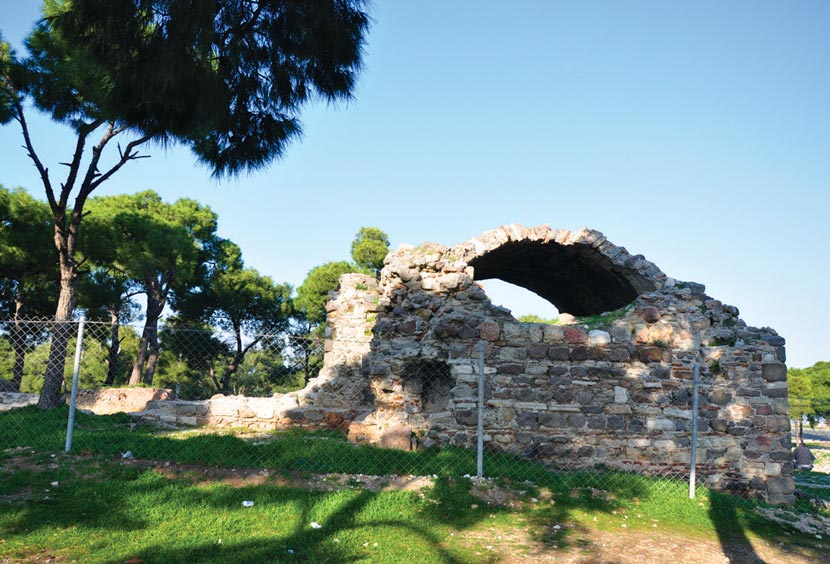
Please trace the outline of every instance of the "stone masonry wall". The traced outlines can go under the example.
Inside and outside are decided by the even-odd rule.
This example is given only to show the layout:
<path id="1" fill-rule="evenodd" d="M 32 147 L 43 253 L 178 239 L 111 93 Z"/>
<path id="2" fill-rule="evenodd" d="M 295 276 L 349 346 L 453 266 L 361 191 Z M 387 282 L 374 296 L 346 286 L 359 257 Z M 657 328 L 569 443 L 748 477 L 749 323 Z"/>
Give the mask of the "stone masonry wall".
<path id="1" fill-rule="evenodd" d="M 774 502 L 791 502 L 794 489 L 791 464 L 784 342 L 773 330 L 748 327 L 738 316 L 738 310 L 706 295 L 702 284 L 675 282 L 647 260 L 612 244 L 596 231 L 559 231 L 543 226 L 532 229 L 509 225 L 452 248 L 432 244 L 401 248 L 388 255 L 378 288 L 357 277 L 341 279 L 341 289 L 330 304 L 329 346 L 333 350 L 366 345 L 365 335 L 373 335 L 368 351 L 349 361 L 348 387 L 332 376 L 333 364 L 328 356 L 314 395 L 306 395 L 306 405 L 365 408 L 349 426 L 351 439 L 407 448 L 414 436 L 422 446 L 475 446 L 477 347 L 484 341 L 486 383 L 485 440 L 488 449 L 511 453 L 555 467 L 588 468 L 598 465 L 650 473 L 688 472 L 691 440 L 693 366 L 700 366 L 697 471 L 714 488 L 745 488 Z M 565 325 L 519 323 L 506 310 L 493 305 L 475 279 L 475 262 L 517 241 L 528 254 L 528 242 L 538 245 L 534 258 L 544 263 L 546 248 L 576 247 L 581 261 L 596 260 L 583 271 L 600 273 L 610 281 L 637 288 L 634 300 L 616 311 Z M 567 297 L 576 305 L 600 303 L 591 295 Z M 490 262 L 490 270 L 511 267 Z"/>
<path id="2" fill-rule="evenodd" d="M 484 342 L 485 384 L 485 448 L 539 461 L 553 468 L 590 468 L 598 465 L 648 473 L 689 472 L 694 366 L 699 368 L 697 474 L 711 487 L 745 489 L 775 503 L 793 502 L 784 340 L 771 329 L 747 327 L 736 308 L 709 297 L 701 284 L 672 280 L 641 255 L 632 255 L 594 230 L 572 232 L 541 226 L 530 229 L 511 224 L 452 247 L 428 243 L 418 247 L 404 246 L 388 255 L 379 282 L 360 274 L 344 275 L 328 306 L 326 353 L 323 369 L 303 390 L 269 398 L 222 397 L 200 402 L 150 402 L 142 417 L 164 423 L 272 430 L 292 427 L 341 429 L 354 441 L 401 449 L 475 445 L 478 350 Z M 475 277 L 498 278 L 529 288 L 559 306 L 562 325 L 519 323 L 508 311 L 492 304 Z M 581 315 L 598 314 L 574 319 L 563 306 Z"/>

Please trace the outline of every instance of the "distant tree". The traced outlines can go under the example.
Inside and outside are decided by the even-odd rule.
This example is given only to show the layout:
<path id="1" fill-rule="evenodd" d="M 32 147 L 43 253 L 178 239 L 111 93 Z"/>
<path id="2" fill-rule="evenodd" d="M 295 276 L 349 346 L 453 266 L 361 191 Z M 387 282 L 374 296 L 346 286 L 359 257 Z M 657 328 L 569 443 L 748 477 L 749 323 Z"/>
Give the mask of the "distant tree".
<path id="1" fill-rule="evenodd" d="M 90 200 L 89 207 L 97 222 L 108 227 L 100 227 L 102 233 L 111 233 L 106 239 L 111 250 L 110 265 L 140 287 L 146 298 L 145 322 L 137 358 L 130 376 L 129 385 L 152 384 L 159 353 L 158 322 L 174 290 L 183 293 L 199 281 L 197 274 L 205 255 L 202 250 L 211 246 L 216 238 L 217 215 L 208 208 L 190 199 L 182 198 L 171 204 L 164 203 L 156 192 L 147 191 L 136 194 L 102 197 Z"/>
<path id="2" fill-rule="evenodd" d="M 527 314 L 519 317 L 517 320 L 523 323 L 535 323 L 553 325 L 558 325 L 558 319 L 556 318 L 550 319 L 541 317 L 537 315 L 533 314 Z"/>
<path id="3" fill-rule="evenodd" d="M 19 392 L 24 370 L 26 350 L 37 345 L 46 338 L 43 323 L 27 323 L 27 318 L 31 320 L 44 318 L 53 313 L 57 298 L 57 280 L 58 274 L 54 251 L 51 245 L 53 230 L 48 206 L 34 199 L 23 189 L 8 190 L 0 186 L 0 319 L 7 320 L 7 330 L 15 358 L 10 387 Z"/>
<path id="4" fill-rule="evenodd" d="M 385 257 L 389 252 L 389 240 L 387 234 L 375 227 L 361 227 L 357 233 L 351 245 L 351 256 L 356 265 L 362 269 L 370 270 L 377 278 L 383 266 Z"/>
<path id="5" fill-rule="evenodd" d="M 798 435 L 799 441 L 803 436 L 803 422 L 805 418 L 808 419 L 814 417 L 814 413 L 812 405 L 812 384 L 810 376 L 801 369 L 789 369 L 787 377 L 788 382 L 789 408 L 789 418 L 798 422 Z"/>
<path id="6" fill-rule="evenodd" d="M 180 396 L 184 399 L 198 399 L 221 390 L 221 385 L 216 370 L 218 364 L 229 357 L 231 352 L 227 344 L 216 335 L 213 327 L 205 323 L 200 323 L 174 315 L 167 319 L 160 333 L 160 340 L 163 346 L 163 350 L 159 358 L 159 384 L 166 386 L 174 386 L 180 390 Z"/>
<path id="7" fill-rule="evenodd" d="M 211 323 L 232 336 L 232 355 L 218 383 L 220 391 L 227 394 L 231 389 L 231 379 L 239 369 L 247 353 L 258 346 L 265 339 L 272 338 L 288 329 L 292 308 L 291 294 L 293 290 L 289 285 L 274 283 L 270 277 L 262 275 L 254 269 L 244 267 L 239 248 L 229 240 L 217 245 L 218 256 L 214 257 L 213 266 L 207 278 L 202 281 L 197 292 L 184 293 L 176 299 L 176 307 L 185 318 L 200 318 Z"/>
<path id="8" fill-rule="evenodd" d="M 802 422 L 805 418 L 810 425 L 814 425 L 820 418 L 830 417 L 830 362 L 820 361 L 811 366 L 803 369 L 793 368 L 789 369 L 787 375 L 790 412 L 790 418 L 799 421 L 799 439 L 802 434 Z"/>
<path id="9" fill-rule="evenodd" d="M 44 15 L 26 41 L 28 56 L 20 57 L 0 39 L 0 124 L 15 120 L 21 128 L 26 152 L 39 173 L 54 221 L 54 240 L 60 266 L 60 293 L 55 313 L 56 327 L 71 319 L 76 304 L 79 273 L 76 249 L 86 202 L 93 192 L 129 162 L 144 157 L 137 151 L 148 143 L 183 143 L 218 176 L 264 167 L 282 154 L 287 144 L 300 135 L 299 110 L 315 97 L 330 101 L 350 98 L 361 62 L 363 37 L 369 23 L 361 0 L 292 0 L 197 2 L 190 0 L 45 0 Z M 39 155 L 26 118 L 27 100 L 55 121 L 72 127 L 77 140 L 68 162 L 66 176 L 57 186 Z M 44 410 L 62 404 L 63 365 L 70 333 L 58 330 L 53 335 L 50 359 L 38 405 Z M 102 158 L 114 140 L 130 136 L 111 161 Z M 88 147 L 94 135 L 98 141 Z"/>
<path id="10" fill-rule="evenodd" d="M 108 340 L 102 333 L 98 332 L 94 335 L 108 348 L 107 364 L 108 370 L 104 385 L 109 386 L 114 385 L 121 365 L 119 354 L 124 338 L 120 334 L 122 324 L 131 322 L 139 317 L 140 306 L 133 298 L 144 291 L 123 272 L 112 266 L 97 265 L 79 281 L 79 306 L 85 310 L 87 319 L 92 320 L 105 320 L 109 322 Z M 105 242 L 110 239 L 100 239 Z"/>
<path id="11" fill-rule="evenodd" d="M 313 268 L 308 274 L 302 284 L 297 289 L 297 297 L 295 301 L 295 307 L 301 316 L 312 326 L 324 323 L 326 319 L 326 303 L 329 298 L 329 292 L 336 290 L 338 286 L 340 275 L 357 270 L 352 264 L 344 261 L 326 263 Z"/>

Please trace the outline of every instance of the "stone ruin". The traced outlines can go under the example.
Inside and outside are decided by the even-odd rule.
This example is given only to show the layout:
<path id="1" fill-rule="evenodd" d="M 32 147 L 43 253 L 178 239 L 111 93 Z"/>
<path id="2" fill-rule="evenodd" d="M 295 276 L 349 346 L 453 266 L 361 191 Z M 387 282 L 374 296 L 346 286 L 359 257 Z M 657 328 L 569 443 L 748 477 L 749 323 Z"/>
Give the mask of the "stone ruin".
<path id="1" fill-rule="evenodd" d="M 690 461 L 694 366 L 699 366 L 697 472 L 710 487 L 748 491 L 774 503 L 790 503 L 794 500 L 784 341 L 773 329 L 748 327 L 735 308 L 708 296 L 702 284 L 673 280 L 641 255 L 632 255 L 594 230 L 572 231 L 509 225 L 451 247 L 430 243 L 414 247 L 405 245 L 387 255 L 379 280 L 356 274 L 344 275 L 329 304 L 325 364 L 319 376 L 293 397 L 286 414 L 293 424 L 309 427 L 325 423 L 347 429 L 351 440 L 401 448 L 444 446 L 475 447 L 479 344 L 484 341 L 485 405 L 485 448 L 539 461 L 553 468 L 581 469 L 599 466 L 655 474 L 688 473 Z M 492 304 L 477 281 L 494 278 L 524 287 L 554 304 L 570 324 L 519 323 L 506 309 Z"/>
<path id="2" fill-rule="evenodd" d="M 571 231 L 513 225 L 502 227 L 450 248 L 430 242 L 416 247 L 405 245 L 387 255 L 379 280 L 360 274 L 345 274 L 327 306 L 326 349 L 323 370 L 302 390 L 269 398 L 216 397 L 204 402 L 150 401 L 142 417 L 164 423 L 272 429 L 343 429 L 352 441 L 404 449 L 451 446 L 472 448 L 476 444 L 479 355 L 482 342 L 485 380 L 484 438 L 486 450 L 509 453 L 558 469 L 609 468 L 660 475 L 672 472 L 688 475 L 691 453 L 694 366 L 699 366 L 697 473 L 709 487 L 746 491 L 774 503 L 794 502 L 784 340 L 771 329 L 748 327 L 735 308 L 708 296 L 702 284 L 675 281 L 641 255 L 632 255 L 594 230 Z M 521 286 L 552 302 L 570 323 L 557 325 L 518 322 L 507 309 L 492 304 L 477 281 L 495 278 Z"/>

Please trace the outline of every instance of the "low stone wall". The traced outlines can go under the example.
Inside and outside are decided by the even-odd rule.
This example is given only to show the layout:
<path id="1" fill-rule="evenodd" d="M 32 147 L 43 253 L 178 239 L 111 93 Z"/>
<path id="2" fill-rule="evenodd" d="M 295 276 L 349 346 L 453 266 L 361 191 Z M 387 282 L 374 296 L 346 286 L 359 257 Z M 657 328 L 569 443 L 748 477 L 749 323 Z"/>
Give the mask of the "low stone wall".
<path id="1" fill-rule="evenodd" d="M 347 430 L 350 422 L 361 414 L 361 409 L 300 406 L 297 393 L 262 398 L 241 396 L 229 396 L 217 395 L 208 400 L 196 401 L 149 401 L 146 410 L 135 415 L 139 420 L 176 427 L 186 427 L 207 426 L 215 428 L 228 428 L 261 431 L 281 430 L 291 428 L 296 428 L 313 430 L 326 429 Z"/>
<path id="2" fill-rule="evenodd" d="M 82 389 L 78 391 L 76 408 L 102 415 L 123 412 L 127 413 L 140 412 L 147 409 L 148 402 L 171 399 L 173 395 L 172 390 L 156 388 L 105 388 L 101 389 Z M 11 409 L 37 404 L 39 396 L 35 394 L 8 392 L 2 392 L 0 396 L 0 411 L 5 411 Z M 69 403 L 69 393 L 65 398 Z"/>
<path id="3" fill-rule="evenodd" d="M 104 388 L 100 389 L 86 389 L 78 390 L 76 407 L 101 415 L 122 412 L 131 413 L 144 411 L 150 401 L 168 400 L 173 398 L 173 390 L 158 388 Z"/>
<path id="4" fill-rule="evenodd" d="M 13 392 L 2 392 L 0 395 L 0 412 L 36 404 L 38 400 L 38 394 L 21 393 Z"/>

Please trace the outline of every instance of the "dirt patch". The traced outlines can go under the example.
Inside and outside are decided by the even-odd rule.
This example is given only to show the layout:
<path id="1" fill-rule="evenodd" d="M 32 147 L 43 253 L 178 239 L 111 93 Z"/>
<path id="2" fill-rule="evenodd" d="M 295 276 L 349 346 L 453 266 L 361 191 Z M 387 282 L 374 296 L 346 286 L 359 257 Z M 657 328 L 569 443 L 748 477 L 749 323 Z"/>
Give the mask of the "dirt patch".
<path id="1" fill-rule="evenodd" d="M 67 561 L 65 557 L 57 556 L 47 553 L 43 554 L 35 555 L 25 557 L 23 560 L 11 560 L 7 558 L 0 559 L 0 564 L 56 564 Z"/>
<path id="2" fill-rule="evenodd" d="M 195 484 L 202 483 L 220 483 L 235 487 L 269 484 L 282 487 L 302 488 L 317 491 L 334 491 L 351 488 L 375 492 L 388 491 L 419 491 L 432 486 L 432 478 L 420 476 L 382 476 L 355 474 L 312 474 L 264 469 L 238 468 L 228 468 L 195 464 L 174 464 L 170 462 L 164 462 L 132 459 L 122 461 L 123 465 L 136 466 L 146 469 L 153 469 L 169 479 L 182 479 Z"/>
<path id="3" fill-rule="evenodd" d="M 560 564 L 746 564 L 813 564 L 826 561 L 830 552 L 820 554 L 816 551 L 798 551 L 757 541 L 747 545 L 732 543 L 724 547 L 720 543 L 702 539 L 692 539 L 674 534 L 627 530 L 609 532 L 586 529 L 578 526 L 570 525 L 568 540 L 562 544 L 540 542 L 534 539 L 529 528 L 517 529 L 507 532 L 502 529 L 496 530 L 455 533 L 465 545 L 475 550 L 482 561 L 515 564 L 555 563 Z"/>

